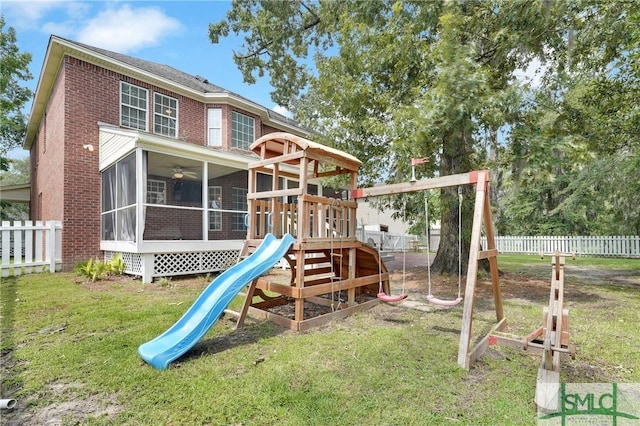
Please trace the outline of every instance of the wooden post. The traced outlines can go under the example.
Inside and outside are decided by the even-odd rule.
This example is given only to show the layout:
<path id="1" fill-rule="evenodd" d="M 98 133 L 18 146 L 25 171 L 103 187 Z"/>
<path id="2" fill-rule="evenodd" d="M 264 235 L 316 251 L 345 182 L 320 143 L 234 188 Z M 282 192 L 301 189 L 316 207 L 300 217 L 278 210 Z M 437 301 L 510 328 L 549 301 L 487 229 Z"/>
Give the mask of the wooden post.
<path id="1" fill-rule="evenodd" d="M 304 197 L 305 196 L 301 195 L 298 198 L 298 239 L 307 238 L 310 236 L 311 229 L 310 216 L 311 213 L 309 207 L 310 203 L 303 201 Z M 300 165 L 299 184 L 302 194 L 307 194 L 308 192 L 307 170 L 308 166 L 308 158 L 303 156 L 300 160 Z"/>
<path id="2" fill-rule="evenodd" d="M 280 206 L 278 201 L 278 197 L 274 196 L 271 200 L 271 206 L 270 210 L 271 214 L 271 223 L 267 226 L 271 225 L 272 229 L 268 232 L 272 232 L 275 236 L 279 238 L 282 236 L 281 229 L 281 223 Z M 279 163 L 275 163 L 274 165 L 272 183 L 272 190 L 275 191 L 280 190 L 279 185 L 280 167 Z"/>
<path id="3" fill-rule="evenodd" d="M 487 251 L 495 254 L 488 257 L 490 272 L 492 283 L 492 288 L 496 313 L 496 318 L 499 323 L 504 317 L 501 290 L 499 280 L 499 273 L 497 259 L 497 253 L 495 241 L 495 233 L 493 225 L 490 202 L 489 185 L 489 179 L 487 178 L 485 182 L 484 213 L 485 232 L 487 241 Z"/>
<path id="4" fill-rule="evenodd" d="M 475 294 L 475 286 L 477 281 L 478 261 L 480 243 L 483 212 L 486 194 L 485 189 L 487 174 L 483 173 L 478 175 L 472 230 L 465 291 L 462 325 L 459 347 L 458 358 L 458 365 L 467 370 L 470 368 L 470 361 L 467 356 L 469 351 L 473 318 L 473 314 Z"/>
<path id="5" fill-rule="evenodd" d="M 305 267 L 305 252 L 302 250 L 296 250 L 296 287 L 300 289 L 304 287 Z M 299 297 L 295 299 L 294 314 L 294 319 L 297 323 L 303 321 L 304 317 L 304 298 Z"/>

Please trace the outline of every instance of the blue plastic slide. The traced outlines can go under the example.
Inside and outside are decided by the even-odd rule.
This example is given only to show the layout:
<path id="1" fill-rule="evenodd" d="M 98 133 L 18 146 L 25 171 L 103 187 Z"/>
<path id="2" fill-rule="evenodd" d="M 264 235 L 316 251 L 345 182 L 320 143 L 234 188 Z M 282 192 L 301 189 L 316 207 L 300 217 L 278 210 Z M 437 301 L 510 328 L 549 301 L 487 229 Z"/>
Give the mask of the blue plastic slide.
<path id="1" fill-rule="evenodd" d="M 139 346 L 138 353 L 143 360 L 157 369 L 166 369 L 170 363 L 182 355 L 195 345 L 217 321 L 229 304 L 238 293 L 252 281 L 270 269 L 284 256 L 295 241 L 294 237 L 286 233 L 282 239 L 278 239 L 272 234 L 268 234 L 255 252 L 245 259 L 225 271 L 214 279 L 179 320 L 164 333 L 152 340 Z"/>

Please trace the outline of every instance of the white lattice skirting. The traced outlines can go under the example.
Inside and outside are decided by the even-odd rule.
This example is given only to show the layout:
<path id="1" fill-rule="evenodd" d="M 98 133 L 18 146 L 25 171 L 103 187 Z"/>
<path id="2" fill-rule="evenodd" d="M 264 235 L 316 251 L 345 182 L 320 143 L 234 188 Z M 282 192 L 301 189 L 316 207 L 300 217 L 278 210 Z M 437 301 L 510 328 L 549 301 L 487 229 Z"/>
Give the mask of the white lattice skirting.
<path id="1" fill-rule="evenodd" d="M 221 251 L 209 251 L 174 253 L 120 253 L 125 264 L 125 273 L 142 277 L 143 282 L 150 282 L 155 278 L 182 275 L 203 274 L 225 270 L 237 262 L 239 250 L 225 250 Z M 117 252 L 105 251 L 105 261 L 108 261 L 115 256 Z"/>

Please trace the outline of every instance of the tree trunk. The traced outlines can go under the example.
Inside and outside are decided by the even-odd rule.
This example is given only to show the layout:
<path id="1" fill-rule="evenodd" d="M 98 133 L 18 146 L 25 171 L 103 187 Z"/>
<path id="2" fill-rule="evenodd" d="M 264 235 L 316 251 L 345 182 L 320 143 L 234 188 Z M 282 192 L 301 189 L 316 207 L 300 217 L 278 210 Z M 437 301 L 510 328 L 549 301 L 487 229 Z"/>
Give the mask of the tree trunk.
<path id="1" fill-rule="evenodd" d="M 463 200 L 461 221 L 462 225 L 461 233 L 462 245 L 459 251 L 458 237 L 459 233 L 459 200 L 457 187 L 441 189 L 441 220 L 440 243 L 431 268 L 435 274 L 466 275 L 468 264 L 471 230 L 473 214 L 474 194 L 472 185 L 461 186 Z M 464 173 L 471 171 L 470 147 L 472 142 L 470 132 L 461 131 L 450 131 L 443 138 L 443 152 L 439 169 L 441 176 Z"/>

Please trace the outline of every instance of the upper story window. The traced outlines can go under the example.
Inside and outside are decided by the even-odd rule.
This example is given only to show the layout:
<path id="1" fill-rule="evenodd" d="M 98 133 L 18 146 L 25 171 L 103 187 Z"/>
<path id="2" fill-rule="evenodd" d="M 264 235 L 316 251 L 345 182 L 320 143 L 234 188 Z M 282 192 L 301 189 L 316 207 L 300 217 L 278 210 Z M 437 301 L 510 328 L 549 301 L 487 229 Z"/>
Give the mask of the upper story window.
<path id="1" fill-rule="evenodd" d="M 120 89 L 120 123 L 122 126 L 145 131 L 147 130 L 147 102 L 148 90 L 125 82 L 121 82 Z"/>
<path id="2" fill-rule="evenodd" d="M 166 182 L 161 180 L 149 179 L 147 181 L 147 203 L 154 204 L 166 204 Z"/>
<path id="3" fill-rule="evenodd" d="M 154 93 L 154 127 L 153 131 L 154 133 L 170 137 L 175 138 L 177 134 L 177 116 L 178 110 L 177 99 L 158 93 Z"/>
<path id="4" fill-rule="evenodd" d="M 232 135 L 231 139 L 232 143 L 230 146 L 247 150 L 254 141 L 254 120 L 253 118 L 234 111 L 232 113 Z"/>
<path id="5" fill-rule="evenodd" d="M 208 146 L 222 146 L 222 112 L 221 108 L 208 108 Z"/>

